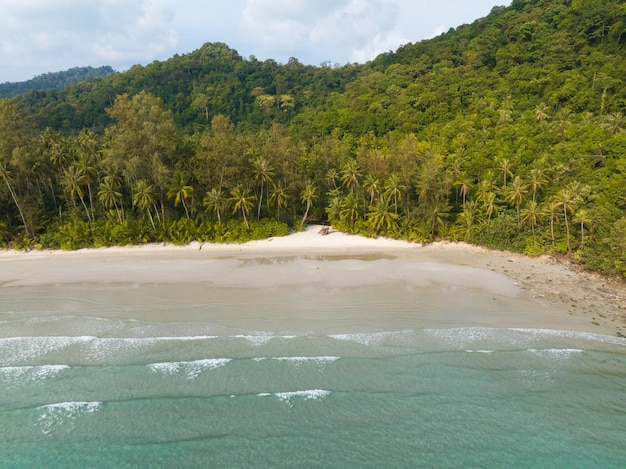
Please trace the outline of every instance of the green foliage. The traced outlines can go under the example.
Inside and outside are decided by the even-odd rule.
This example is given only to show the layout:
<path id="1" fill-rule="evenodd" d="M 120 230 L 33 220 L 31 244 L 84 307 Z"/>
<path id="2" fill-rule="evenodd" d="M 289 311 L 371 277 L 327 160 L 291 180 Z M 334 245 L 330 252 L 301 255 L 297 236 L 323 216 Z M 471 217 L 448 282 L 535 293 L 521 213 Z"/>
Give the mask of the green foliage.
<path id="1" fill-rule="evenodd" d="M 626 89 L 624 78 L 626 63 L 626 11 L 619 0 L 517 0 L 509 7 L 497 7 L 486 17 L 427 41 L 401 47 L 364 65 L 310 67 L 291 59 L 287 64 L 243 58 L 222 43 L 206 44 L 195 52 L 65 88 L 0 100 L 0 243 L 27 247 L 37 244 L 65 249 L 150 242 L 239 242 L 287 233 L 286 219 L 294 230 L 309 222 L 330 221 L 336 229 L 368 236 L 384 235 L 423 243 L 444 237 L 534 255 L 547 252 L 567 254 L 592 269 L 625 274 L 622 240 L 626 216 Z"/>
<path id="2" fill-rule="evenodd" d="M 0 98 L 7 97 L 12 97 L 32 91 L 48 90 L 51 89 L 61 90 L 72 84 L 77 84 L 81 82 L 102 78 L 115 72 L 110 66 L 106 66 L 95 68 L 89 67 L 76 67 L 65 71 L 59 72 L 46 73 L 35 77 L 29 81 L 10 83 L 4 83 L 0 84 Z"/>

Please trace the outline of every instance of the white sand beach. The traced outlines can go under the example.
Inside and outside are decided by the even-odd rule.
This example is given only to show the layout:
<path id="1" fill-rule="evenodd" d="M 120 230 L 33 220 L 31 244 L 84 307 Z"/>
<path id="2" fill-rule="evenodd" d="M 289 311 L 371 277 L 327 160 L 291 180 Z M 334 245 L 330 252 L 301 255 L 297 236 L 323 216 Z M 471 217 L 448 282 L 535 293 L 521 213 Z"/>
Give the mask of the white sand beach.
<path id="1" fill-rule="evenodd" d="M 245 300 L 251 303 L 290 292 L 289 301 L 310 301 L 316 319 L 290 318 L 284 311 L 271 318 L 256 315 L 252 306 L 244 316 L 235 318 L 207 317 L 217 323 L 252 329 L 294 329 L 321 328 L 334 331 L 333 321 L 353 329 L 390 330 L 405 327 L 459 326 L 512 327 L 577 331 L 615 336 L 626 334 L 626 285 L 622 282 L 578 271 L 549 257 L 533 258 L 485 249 L 461 243 L 437 243 L 423 245 L 382 238 L 372 239 L 349 235 L 331 230 L 328 235 L 321 235 L 319 226 L 309 226 L 306 230 L 289 235 L 239 245 L 194 243 L 181 247 L 161 244 L 66 251 L 0 251 L 0 293 L 84 285 L 149 286 L 165 300 L 174 298 L 196 304 L 211 303 L 221 288 L 245 292 Z M 365 297 L 371 293 L 373 302 L 381 293 L 396 289 L 401 295 L 408 291 L 431 305 L 454 297 L 459 305 L 475 306 L 442 316 L 435 310 L 417 307 L 391 319 L 371 311 L 361 318 L 356 311 L 349 317 L 338 318 L 324 310 L 325 301 L 342 291 L 361 288 Z M 157 318 L 137 318 L 144 320 L 198 320 L 197 313 L 182 314 L 162 311 Z M 13 303 L 0 302 L 0 315 L 15 307 L 20 295 L 11 294 Z M 125 301 L 123 295 L 115 301 Z"/>

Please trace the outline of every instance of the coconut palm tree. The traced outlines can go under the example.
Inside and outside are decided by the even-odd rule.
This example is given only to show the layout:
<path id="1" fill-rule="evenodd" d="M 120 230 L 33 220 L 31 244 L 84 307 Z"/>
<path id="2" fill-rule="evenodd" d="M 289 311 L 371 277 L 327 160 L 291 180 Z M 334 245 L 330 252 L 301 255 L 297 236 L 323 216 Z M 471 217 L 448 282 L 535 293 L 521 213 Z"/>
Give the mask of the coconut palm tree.
<path id="1" fill-rule="evenodd" d="M 286 190 L 282 185 L 278 186 L 273 184 L 272 192 L 269 199 L 270 203 L 277 207 L 277 220 L 280 220 L 280 209 L 286 207 L 289 196 Z"/>
<path id="2" fill-rule="evenodd" d="M 589 228 L 593 221 L 591 214 L 589 210 L 585 208 L 581 208 L 577 210 L 574 216 L 573 222 L 580 224 L 581 240 L 581 248 L 580 246 L 581 252 L 584 248 L 585 240 L 585 227 Z"/>
<path id="3" fill-rule="evenodd" d="M 550 226 L 552 246 L 554 249 L 555 245 L 555 231 L 554 229 L 555 223 L 559 221 L 559 213 L 560 207 L 557 201 L 552 200 L 545 203 L 540 211 L 540 217 L 544 218 L 547 217 L 550 219 Z"/>
<path id="4" fill-rule="evenodd" d="M 371 174 L 368 174 L 365 179 L 363 183 L 363 188 L 365 192 L 369 195 L 369 205 L 373 205 L 375 199 L 378 195 L 381 189 L 380 182 L 378 178 Z"/>
<path id="5" fill-rule="evenodd" d="M 574 211 L 576 207 L 581 201 L 581 197 L 580 193 L 576 192 L 577 185 L 573 184 L 570 184 L 562 189 L 552 198 L 562 210 L 566 227 L 567 245 L 567 249 L 568 255 L 571 255 L 571 245 L 569 223 L 568 214 Z"/>
<path id="6" fill-rule="evenodd" d="M 241 183 L 230 191 L 231 197 L 228 199 L 233 208 L 233 213 L 241 211 L 245 224 L 249 231 L 250 227 L 247 217 L 247 215 L 254 205 L 256 197 L 250 194 L 250 190 L 246 188 L 245 189 Z"/>
<path id="7" fill-rule="evenodd" d="M 117 214 L 119 222 L 122 223 L 123 219 L 123 215 L 122 194 L 119 190 L 119 186 L 118 182 L 114 176 L 109 175 L 104 177 L 98 188 L 98 199 L 103 206 L 108 210 L 114 208 Z"/>
<path id="8" fill-rule="evenodd" d="M 389 199 L 383 195 L 378 200 L 375 206 L 370 206 L 370 211 L 368 215 L 368 219 L 373 230 L 377 233 L 384 227 L 386 232 L 389 232 L 397 226 L 397 220 L 399 217 L 392 209 Z"/>
<path id="9" fill-rule="evenodd" d="M 226 207 L 228 202 L 223 191 L 218 188 L 214 188 L 209 191 L 207 191 L 203 200 L 203 205 L 207 211 L 213 211 L 216 213 L 218 221 L 218 225 L 221 225 L 221 213 Z"/>
<path id="10" fill-rule="evenodd" d="M 360 216 L 360 206 L 358 198 L 355 194 L 351 192 L 343 199 L 340 214 L 341 219 L 345 221 L 349 221 L 350 228 L 353 228 L 356 221 Z"/>
<path id="11" fill-rule="evenodd" d="M 531 200 L 521 212 L 521 221 L 527 224 L 531 229 L 533 236 L 535 236 L 535 228 L 537 224 L 539 217 L 540 212 L 538 206 L 537 202 L 535 200 Z"/>
<path id="12" fill-rule="evenodd" d="M 192 196 L 194 189 L 192 186 L 187 184 L 185 172 L 181 171 L 176 171 L 173 176 L 168 189 L 167 196 L 169 200 L 174 200 L 174 206 L 182 205 L 185 211 L 188 220 L 190 218 L 187 204 L 187 200 Z"/>
<path id="13" fill-rule="evenodd" d="M 362 172 L 359 167 L 358 162 L 354 159 L 350 159 L 344 166 L 341 171 L 341 181 L 353 194 L 360 184 L 360 180 L 362 176 Z"/>
<path id="14" fill-rule="evenodd" d="M 300 195 L 300 199 L 302 203 L 305 203 L 306 207 L 304 215 L 302 219 L 302 225 L 304 226 L 309 213 L 309 211 L 313 203 L 318 199 L 317 190 L 317 186 L 309 181 L 308 181 L 305 187 L 302 191 Z"/>
<path id="15" fill-rule="evenodd" d="M 27 223 L 16 193 L 13 187 L 13 180 L 10 172 L 6 164 L 0 162 L 0 175 L 5 183 L 8 189 L 13 201 L 17 208 L 25 230 L 26 235 L 29 236 L 29 231 Z"/>
<path id="16" fill-rule="evenodd" d="M 264 190 L 264 183 L 270 184 L 274 175 L 273 167 L 269 161 L 265 158 L 261 156 L 257 156 L 252 162 L 253 169 L 255 181 L 256 180 L 260 182 L 260 192 L 258 200 L 257 209 L 257 220 L 261 219 L 260 218 L 260 213 L 263 200 Z"/>
<path id="17" fill-rule="evenodd" d="M 532 191 L 532 200 L 536 202 L 536 195 L 538 190 L 543 189 L 544 186 L 548 181 L 544 170 L 540 168 L 534 168 L 529 171 L 528 176 L 528 185 Z"/>
<path id="18" fill-rule="evenodd" d="M 394 213 L 398 214 L 398 201 L 402 199 L 402 192 L 406 187 L 401 183 L 400 178 L 397 174 L 393 173 L 389 177 L 384 184 L 384 196 L 390 199 L 393 199 L 394 209 Z"/>
<path id="19" fill-rule="evenodd" d="M 513 177 L 512 168 L 512 166 L 510 160 L 506 158 L 502 158 L 498 160 L 498 162 L 500 169 L 500 175 L 502 175 L 503 181 L 503 187 L 507 187 L 508 176 L 509 176 Z"/>
<path id="20" fill-rule="evenodd" d="M 156 201 L 154 186 L 143 180 L 140 180 L 135 184 L 133 202 L 140 210 L 146 212 L 148 215 L 155 233 L 157 231 L 151 211 L 151 207 L 154 207 L 156 213 L 158 213 L 155 203 Z"/>
<path id="21" fill-rule="evenodd" d="M 72 202 L 75 207 L 76 205 L 75 199 L 78 197 L 86 212 L 88 221 L 92 222 L 89 210 L 86 205 L 83 197 L 84 193 L 82 186 L 86 180 L 84 173 L 76 166 L 72 165 L 65 170 L 62 177 L 61 183 L 67 196 Z"/>
<path id="22" fill-rule="evenodd" d="M 528 190 L 527 184 L 523 182 L 519 176 L 515 176 L 511 184 L 505 191 L 505 200 L 509 203 L 514 204 L 516 208 L 517 214 L 518 226 L 520 223 L 520 207 Z"/>

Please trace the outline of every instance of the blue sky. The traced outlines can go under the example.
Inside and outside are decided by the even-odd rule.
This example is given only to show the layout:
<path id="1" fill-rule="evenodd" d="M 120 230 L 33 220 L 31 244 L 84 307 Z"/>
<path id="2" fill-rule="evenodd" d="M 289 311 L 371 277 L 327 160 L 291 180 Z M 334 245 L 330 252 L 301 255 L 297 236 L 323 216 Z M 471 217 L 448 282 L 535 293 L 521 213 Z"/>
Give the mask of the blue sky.
<path id="1" fill-rule="evenodd" d="M 401 45 L 432 37 L 457 26 L 485 16 L 495 5 L 511 5 L 509 0 L 225 0 L 0 0 L 0 82 L 26 80 L 43 73 L 63 70 L 77 66 L 96 66 L 109 65 L 121 72 L 136 64 L 144 64 L 193 51 L 206 42 L 224 42 L 245 57 L 253 55 L 262 61 L 269 58 L 285 63 L 291 56 L 306 64 L 366 62 L 380 53 L 396 49 Z"/>

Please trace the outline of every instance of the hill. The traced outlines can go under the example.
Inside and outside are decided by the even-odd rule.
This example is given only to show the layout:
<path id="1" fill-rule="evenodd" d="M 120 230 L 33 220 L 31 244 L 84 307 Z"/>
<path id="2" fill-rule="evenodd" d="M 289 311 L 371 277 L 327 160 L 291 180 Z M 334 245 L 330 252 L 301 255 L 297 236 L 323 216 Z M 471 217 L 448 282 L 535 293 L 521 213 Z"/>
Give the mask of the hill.
<path id="1" fill-rule="evenodd" d="M 569 256 L 594 269 L 626 275 L 626 116 L 626 5 L 616 0 L 515 0 L 510 7 L 495 7 L 487 17 L 427 41 L 410 44 L 363 65 L 350 64 L 338 68 L 305 66 L 292 58 L 287 64 L 243 58 L 223 43 L 210 43 L 191 53 L 55 91 L 33 91 L 0 103 L 0 161 L 4 184 L 0 195 L 6 242 L 68 247 L 162 240 L 174 241 L 239 239 L 270 234 L 284 220 L 294 224 L 312 217 L 326 219 L 348 231 L 426 241 L 437 238 L 458 239 L 533 255 L 549 253 Z"/>
<path id="2" fill-rule="evenodd" d="M 104 77 L 116 72 L 109 66 L 104 66 L 99 68 L 87 67 L 76 67 L 65 71 L 48 73 L 37 76 L 30 80 L 22 82 L 16 82 L 12 83 L 8 82 L 0 84 L 0 98 L 7 97 L 12 97 L 26 93 L 32 90 L 38 91 L 52 89 L 62 90 L 67 86 L 71 84 L 76 84 L 85 81 Z"/>

